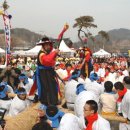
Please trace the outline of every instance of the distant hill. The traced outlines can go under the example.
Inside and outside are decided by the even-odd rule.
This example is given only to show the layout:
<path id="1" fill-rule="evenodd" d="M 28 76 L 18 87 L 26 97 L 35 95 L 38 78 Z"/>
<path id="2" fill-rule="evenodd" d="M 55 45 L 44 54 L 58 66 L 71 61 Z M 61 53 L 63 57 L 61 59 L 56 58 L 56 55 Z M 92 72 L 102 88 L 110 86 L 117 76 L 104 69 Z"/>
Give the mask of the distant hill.
<path id="1" fill-rule="evenodd" d="M 121 28 L 119 29 L 114 29 L 107 32 L 109 36 L 110 40 L 109 41 L 105 43 L 105 45 L 104 49 L 110 52 L 116 52 L 114 51 L 119 52 L 119 51 L 122 52 L 127 52 L 130 48 L 130 30 L 128 29 Z M 89 45 L 92 50 L 94 49 L 92 48 L 95 48 L 95 52 L 96 51 L 103 47 L 103 43 L 102 45 L 103 42 L 101 36 L 97 35 L 95 37 L 94 47 L 92 42 L 90 39 L 88 45 Z"/>
<path id="2" fill-rule="evenodd" d="M 23 49 L 24 50 L 32 48 L 36 45 L 36 41 L 37 42 L 44 36 L 39 34 L 38 34 L 29 30 L 22 28 L 14 28 L 16 29 L 12 29 L 11 32 L 11 50 Z M 2 30 L 0 30 L 0 47 L 5 48 L 5 40 L 4 31 Z M 72 41 L 68 38 L 63 39 L 65 40 L 66 44 L 70 47 L 72 47 L 73 44 Z M 56 39 L 52 38 L 49 39 L 51 39 L 56 42 L 57 42 Z M 54 46 L 59 44 L 55 43 Z"/>
<path id="3" fill-rule="evenodd" d="M 26 29 L 22 28 L 16 28 L 11 30 L 11 48 L 12 50 L 17 49 L 28 49 L 34 47 L 37 41 L 38 42 L 42 37 L 42 35 L 36 33 Z M 109 37 L 110 37 L 110 41 L 105 44 L 105 50 L 110 51 L 108 52 L 122 51 L 126 52 L 129 48 L 130 50 L 130 30 L 128 29 L 121 28 L 119 29 L 115 29 L 108 31 Z M 95 36 L 95 41 L 93 44 L 92 40 L 89 39 L 88 41 L 88 45 L 91 49 L 95 51 L 100 49 L 101 47 L 102 49 L 102 39 L 99 35 Z M 0 47 L 5 48 L 5 40 L 4 31 L 2 30 L 0 30 Z M 70 39 L 65 39 L 68 45 L 71 46 L 73 45 L 74 47 L 79 48 L 82 44 L 79 43 L 81 42 L 77 42 L 73 44 Z"/>
<path id="4" fill-rule="evenodd" d="M 35 46 L 36 42 L 43 37 L 41 36 L 43 35 L 38 34 L 26 29 L 22 28 L 14 28 L 16 29 L 12 29 L 11 32 L 11 46 L 12 50 L 14 47 L 14 49 L 21 48 L 25 49 L 29 48 L 33 46 Z M 0 30 L 0 46 L 3 47 L 5 46 L 4 33 L 4 31 L 2 30 Z"/>
<path id="5" fill-rule="evenodd" d="M 121 28 L 119 29 L 115 29 L 111 30 L 108 32 L 111 40 L 115 41 L 119 40 L 117 41 L 122 40 L 130 40 L 130 30 L 128 29 Z"/>

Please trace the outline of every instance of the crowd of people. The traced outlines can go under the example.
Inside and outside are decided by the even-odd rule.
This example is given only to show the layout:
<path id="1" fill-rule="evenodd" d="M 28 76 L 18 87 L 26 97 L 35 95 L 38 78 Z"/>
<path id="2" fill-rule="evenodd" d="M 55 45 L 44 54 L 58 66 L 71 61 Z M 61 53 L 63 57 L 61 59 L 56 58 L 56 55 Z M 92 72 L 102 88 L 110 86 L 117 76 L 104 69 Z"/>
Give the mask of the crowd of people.
<path id="1" fill-rule="evenodd" d="M 61 130 L 112 130 L 113 126 L 109 122 L 109 121 L 105 119 L 100 115 L 112 115 L 116 116 L 118 115 L 124 117 L 125 122 L 120 122 L 119 126 L 119 130 L 130 130 L 130 90 L 129 92 L 130 86 L 129 61 L 126 57 L 122 57 L 100 58 L 92 57 L 92 53 L 90 49 L 86 47 L 82 48 L 82 51 L 77 51 L 79 60 L 75 62 L 71 60 L 57 60 L 57 57 L 59 57 L 59 49 L 53 50 L 53 42 L 48 37 L 44 37 L 36 44 L 42 46 L 42 47 L 37 57 L 22 57 L 18 56 L 14 57 L 10 57 L 10 62 L 6 68 L 0 70 L 0 108 L 6 109 L 6 116 L 11 116 L 12 118 L 25 110 L 34 103 L 40 102 L 38 117 L 38 121 L 36 123 L 32 128 L 32 130 L 51 130 L 54 128 Z M 74 114 L 70 113 L 64 113 L 58 106 L 62 104 L 61 107 L 72 110 Z M 4 58 L 2 57 L 0 61 L 0 64 L 4 64 Z"/>

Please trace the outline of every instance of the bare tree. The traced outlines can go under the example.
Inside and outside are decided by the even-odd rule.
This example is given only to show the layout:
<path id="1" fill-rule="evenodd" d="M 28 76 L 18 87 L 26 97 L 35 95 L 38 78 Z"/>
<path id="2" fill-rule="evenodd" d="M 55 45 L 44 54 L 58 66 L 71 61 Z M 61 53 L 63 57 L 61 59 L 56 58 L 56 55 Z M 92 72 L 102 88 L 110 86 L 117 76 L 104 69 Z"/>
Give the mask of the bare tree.
<path id="1" fill-rule="evenodd" d="M 5 0 L 3 4 L 2 5 L 2 6 L 5 12 L 9 7 L 9 5 L 8 5 L 6 0 Z"/>
<path id="2" fill-rule="evenodd" d="M 75 28 L 76 26 L 78 29 L 78 37 L 80 40 L 82 44 L 83 42 L 83 41 L 81 37 L 81 32 L 83 32 L 85 37 L 87 37 L 87 39 L 90 35 L 91 34 L 88 28 L 93 28 L 91 27 L 95 28 L 98 26 L 94 24 L 93 25 L 94 19 L 92 16 L 82 16 L 80 17 L 75 19 L 76 23 L 72 26 Z M 87 31 L 87 32 L 84 31 L 84 27 Z"/>
<path id="3" fill-rule="evenodd" d="M 104 50 L 104 46 L 107 41 L 109 41 L 109 36 L 107 32 L 103 31 L 99 31 L 98 34 L 101 35 L 102 39 L 102 46 Z"/>

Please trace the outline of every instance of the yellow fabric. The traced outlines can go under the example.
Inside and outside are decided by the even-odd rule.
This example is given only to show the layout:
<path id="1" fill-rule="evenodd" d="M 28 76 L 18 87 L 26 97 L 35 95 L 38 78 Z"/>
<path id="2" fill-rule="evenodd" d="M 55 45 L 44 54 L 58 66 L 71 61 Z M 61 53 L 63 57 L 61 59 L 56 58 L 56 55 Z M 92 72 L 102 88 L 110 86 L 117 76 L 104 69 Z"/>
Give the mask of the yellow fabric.
<path id="1" fill-rule="evenodd" d="M 86 76 L 88 79 L 88 65 L 89 64 L 85 63 L 85 70 Z"/>
<path id="2" fill-rule="evenodd" d="M 0 11 L 0 15 L 3 15 L 3 11 L 1 9 Z"/>
<path id="3" fill-rule="evenodd" d="M 102 110 L 101 114 L 104 115 L 109 115 L 116 116 L 118 114 L 115 112 L 103 112 Z"/>

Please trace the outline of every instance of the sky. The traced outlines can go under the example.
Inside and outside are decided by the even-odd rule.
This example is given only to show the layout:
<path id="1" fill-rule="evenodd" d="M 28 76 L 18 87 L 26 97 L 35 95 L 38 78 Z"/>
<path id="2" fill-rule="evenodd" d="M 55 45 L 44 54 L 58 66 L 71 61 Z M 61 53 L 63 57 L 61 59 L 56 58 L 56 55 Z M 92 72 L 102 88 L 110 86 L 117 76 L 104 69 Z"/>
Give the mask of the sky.
<path id="1" fill-rule="evenodd" d="M 99 27 L 90 30 L 90 32 L 94 35 L 95 35 L 100 31 L 102 30 L 107 31 L 114 29 L 125 28 L 130 29 L 130 0 L 7 0 L 8 3 L 10 7 L 7 12 L 12 15 L 12 21 L 11 19 L 12 28 L 25 28 L 40 34 L 46 34 L 47 36 L 57 38 L 65 23 L 67 22 L 69 25 L 69 29 L 64 35 L 64 37 L 68 37 L 73 41 L 77 41 L 78 39 L 77 32 L 78 28 L 73 28 L 74 22 L 75 24 L 75 19 L 81 16 L 86 16 L 88 15 L 93 17 L 94 19 L 94 23 Z M 3 28 L 3 22 L 1 17 L 0 20 L 0 29 Z M 4 0 L 0 0 L 0 5 L 2 4 Z"/>

